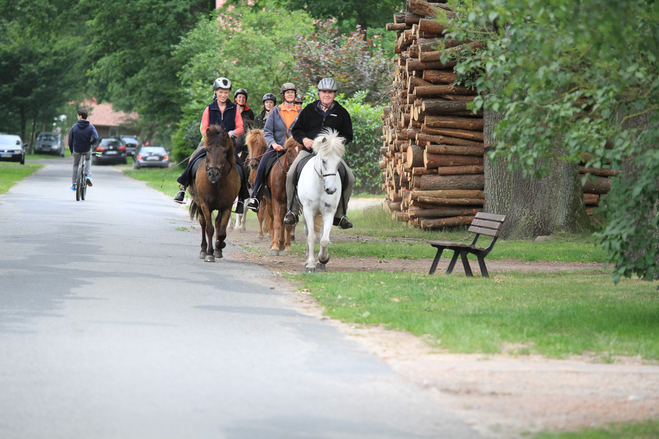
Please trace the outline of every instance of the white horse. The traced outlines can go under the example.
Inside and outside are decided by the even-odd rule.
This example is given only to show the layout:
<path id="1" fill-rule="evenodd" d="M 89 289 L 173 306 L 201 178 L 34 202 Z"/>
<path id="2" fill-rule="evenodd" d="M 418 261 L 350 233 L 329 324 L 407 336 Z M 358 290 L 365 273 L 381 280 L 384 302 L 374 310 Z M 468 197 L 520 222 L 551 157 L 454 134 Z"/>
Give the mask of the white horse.
<path id="1" fill-rule="evenodd" d="M 227 230 L 234 230 L 241 232 L 246 232 L 246 213 L 242 214 L 235 214 L 235 218 L 230 217 L 228 225 Z M 233 209 L 234 211 L 238 202 L 238 198 L 237 197 L 234 202 Z"/>
<path id="2" fill-rule="evenodd" d="M 339 136 L 337 131 L 332 129 L 325 129 L 317 136 L 313 144 L 313 150 L 316 154 L 303 168 L 298 181 L 297 192 L 301 204 L 307 242 L 307 249 L 305 267 L 306 272 L 315 272 L 316 268 L 323 269 L 329 260 L 328 247 L 330 241 L 329 236 L 336 210 L 341 198 L 342 186 L 337 170 L 345 150 L 345 139 Z M 314 220 L 319 213 L 322 218 L 322 226 L 317 265 L 314 253 L 314 246 L 316 238 Z"/>

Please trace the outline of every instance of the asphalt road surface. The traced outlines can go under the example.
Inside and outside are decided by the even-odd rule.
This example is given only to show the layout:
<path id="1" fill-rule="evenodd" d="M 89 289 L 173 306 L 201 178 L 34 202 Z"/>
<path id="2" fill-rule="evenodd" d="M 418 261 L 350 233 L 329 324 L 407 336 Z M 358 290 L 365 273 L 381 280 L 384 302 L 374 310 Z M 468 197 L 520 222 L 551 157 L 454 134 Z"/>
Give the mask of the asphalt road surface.
<path id="1" fill-rule="evenodd" d="M 47 160 L 48 165 L 0 196 L 0 439 L 186 438 L 255 439 L 338 438 L 475 438 L 480 436 L 450 413 L 440 409 L 438 396 L 401 379 L 384 363 L 326 321 L 297 312 L 270 273 L 259 267 L 232 260 L 231 254 L 242 250 L 229 246 L 224 259 L 212 264 L 199 260 L 200 229 L 171 198 L 127 177 L 113 167 L 93 167 L 94 184 L 86 201 L 77 202 L 70 188 L 71 158 Z"/>

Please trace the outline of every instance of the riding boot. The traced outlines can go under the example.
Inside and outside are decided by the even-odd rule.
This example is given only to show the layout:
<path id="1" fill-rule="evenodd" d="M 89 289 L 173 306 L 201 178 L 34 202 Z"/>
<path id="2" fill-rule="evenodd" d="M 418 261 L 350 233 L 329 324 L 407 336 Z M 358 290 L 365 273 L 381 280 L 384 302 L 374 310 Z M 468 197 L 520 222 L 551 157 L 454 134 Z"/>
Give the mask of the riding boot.
<path id="1" fill-rule="evenodd" d="M 175 195 L 174 200 L 175 202 L 180 204 L 184 204 L 184 200 L 186 189 L 186 187 L 182 186 L 179 192 Z"/>
<path id="2" fill-rule="evenodd" d="M 333 224 L 334 226 L 338 226 L 342 229 L 349 229 L 353 227 L 353 225 L 348 219 L 346 215 L 343 216 L 339 218 L 334 217 Z"/>

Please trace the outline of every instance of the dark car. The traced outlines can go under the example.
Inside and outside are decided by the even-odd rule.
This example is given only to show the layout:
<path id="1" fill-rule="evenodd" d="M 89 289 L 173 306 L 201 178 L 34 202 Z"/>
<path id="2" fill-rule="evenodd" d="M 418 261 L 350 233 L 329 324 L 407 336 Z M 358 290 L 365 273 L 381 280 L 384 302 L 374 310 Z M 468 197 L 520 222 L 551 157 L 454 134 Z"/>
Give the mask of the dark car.
<path id="1" fill-rule="evenodd" d="M 137 151 L 133 161 L 133 169 L 139 169 L 143 167 L 156 167 L 167 168 L 169 165 L 168 158 L 169 160 L 168 154 L 164 147 L 160 146 L 151 146 L 143 145 Z"/>
<path id="2" fill-rule="evenodd" d="M 112 163 L 127 164 L 127 159 L 126 146 L 122 139 L 115 137 L 105 137 L 103 138 L 99 138 L 96 145 L 92 148 L 92 163 L 95 165 L 103 163 Z"/>
<path id="3" fill-rule="evenodd" d="M 121 136 L 121 140 L 122 139 L 126 145 L 127 156 L 128 155 L 133 157 L 138 147 L 140 142 L 138 140 L 135 136 Z"/>
<path id="4" fill-rule="evenodd" d="M 25 145 L 18 135 L 0 134 L 0 161 L 13 161 L 20 162 L 20 164 L 24 164 L 25 160 Z"/>
<path id="5" fill-rule="evenodd" d="M 37 153 L 52 154 L 57 155 L 63 157 L 65 156 L 65 148 L 63 140 L 62 142 L 61 134 L 49 132 L 42 132 L 37 136 L 34 148 L 34 152 Z"/>

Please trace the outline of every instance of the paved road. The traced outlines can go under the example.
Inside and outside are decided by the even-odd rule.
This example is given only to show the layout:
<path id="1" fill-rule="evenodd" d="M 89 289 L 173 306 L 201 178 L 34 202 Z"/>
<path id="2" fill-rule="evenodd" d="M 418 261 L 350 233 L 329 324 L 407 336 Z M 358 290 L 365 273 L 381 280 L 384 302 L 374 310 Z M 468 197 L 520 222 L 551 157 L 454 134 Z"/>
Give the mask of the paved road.
<path id="1" fill-rule="evenodd" d="M 400 379 L 388 366 L 325 321 L 298 313 L 286 300 L 285 292 L 273 288 L 273 276 L 264 269 L 232 260 L 231 253 L 241 250 L 229 247 L 228 257 L 213 264 L 197 259 L 200 239 L 199 228 L 192 231 L 185 211 L 163 195 L 109 167 L 94 167 L 94 187 L 89 189 L 87 201 L 77 203 L 69 186 L 71 158 L 48 161 L 49 165 L 13 187 L 0 201 L 0 439 L 184 438 L 263 439 L 322 438 L 478 438 L 470 428 L 439 407 L 437 396 Z"/>

